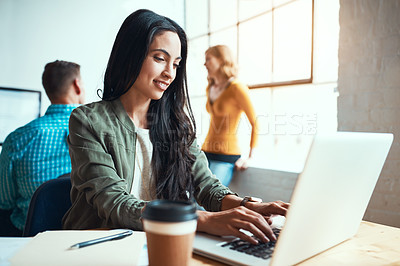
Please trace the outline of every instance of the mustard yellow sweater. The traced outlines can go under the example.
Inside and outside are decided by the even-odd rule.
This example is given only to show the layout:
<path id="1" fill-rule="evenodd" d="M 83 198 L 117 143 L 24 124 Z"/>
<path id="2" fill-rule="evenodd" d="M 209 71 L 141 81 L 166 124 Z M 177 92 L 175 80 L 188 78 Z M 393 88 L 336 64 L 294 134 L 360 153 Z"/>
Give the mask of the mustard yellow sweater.
<path id="1" fill-rule="evenodd" d="M 202 150 L 207 152 L 219 154 L 232 155 L 239 155 L 241 154 L 236 134 L 238 125 L 240 120 L 241 114 L 244 111 L 252 127 L 252 130 L 250 144 L 250 148 L 255 147 L 257 140 L 257 125 L 255 112 L 251 103 L 248 92 L 248 87 L 235 79 L 221 94 L 213 103 L 210 102 L 209 95 L 209 87 L 207 87 L 207 99 L 206 108 L 209 113 L 211 118 L 209 130 L 206 138 L 202 147 Z"/>

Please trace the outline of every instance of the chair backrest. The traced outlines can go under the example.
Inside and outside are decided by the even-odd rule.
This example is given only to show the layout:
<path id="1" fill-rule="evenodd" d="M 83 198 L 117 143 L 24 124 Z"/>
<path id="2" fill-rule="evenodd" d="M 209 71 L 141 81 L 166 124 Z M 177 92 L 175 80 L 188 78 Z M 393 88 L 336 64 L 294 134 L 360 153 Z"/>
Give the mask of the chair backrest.
<path id="1" fill-rule="evenodd" d="M 66 174 L 58 178 L 47 181 L 38 187 L 33 195 L 29 206 L 27 218 L 22 236 L 28 237 L 33 236 L 40 232 L 48 230 L 57 230 L 62 229 L 62 218 L 71 205 L 70 197 L 71 183 L 70 175 Z"/>

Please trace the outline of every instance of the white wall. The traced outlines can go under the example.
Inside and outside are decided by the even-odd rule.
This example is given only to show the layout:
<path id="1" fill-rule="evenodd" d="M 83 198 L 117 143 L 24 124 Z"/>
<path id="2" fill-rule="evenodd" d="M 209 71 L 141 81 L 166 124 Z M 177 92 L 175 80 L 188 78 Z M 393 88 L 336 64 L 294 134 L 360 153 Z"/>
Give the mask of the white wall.
<path id="1" fill-rule="evenodd" d="M 41 77 L 45 64 L 57 59 L 76 62 L 81 65 L 81 71 L 86 90 L 86 103 L 99 100 L 96 93 L 97 88 L 102 88 L 103 76 L 114 39 L 124 19 L 131 13 L 137 9 L 144 8 L 150 9 L 162 15 L 170 17 L 183 27 L 184 23 L 184 0 L 148 0 L 144 1 L 124 0 L 109 1 L 105 0 L 73 0 L 65 1 L 43 0 L 0 0 L 0 86 L 39 90 L 44 92 L 41 82 Z M 42 96 L 42 115 L 50 103 L 45 94 Z"/>

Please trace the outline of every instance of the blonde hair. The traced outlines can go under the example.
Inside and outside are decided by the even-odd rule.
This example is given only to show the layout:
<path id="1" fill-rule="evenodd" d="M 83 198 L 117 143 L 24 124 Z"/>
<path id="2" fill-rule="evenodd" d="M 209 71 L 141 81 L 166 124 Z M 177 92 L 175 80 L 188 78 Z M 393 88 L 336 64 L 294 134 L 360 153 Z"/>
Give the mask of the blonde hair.
<path id="1" fill-rule="evenodd" d="M 206 55 L 209 54 L 215 57 L 221 61 L 221 65 L 219 71 L 222 75 L 224 75 L 228 79 L 232 77 L 236 78 L 238 70 L 236 62 L 231 51 L 228 46 L 224 45 L 217 45 L 208 48 L 205 53 Z M 209 86 L 210 85 L 214 83 L 214 81 L 208 77 Z"/>

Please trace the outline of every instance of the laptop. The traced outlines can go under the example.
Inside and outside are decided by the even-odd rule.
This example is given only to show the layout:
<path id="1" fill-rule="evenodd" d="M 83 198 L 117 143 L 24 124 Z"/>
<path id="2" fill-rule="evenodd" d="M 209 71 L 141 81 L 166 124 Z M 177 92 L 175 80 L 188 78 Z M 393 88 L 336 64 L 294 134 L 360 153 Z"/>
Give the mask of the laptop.
<path id="1" fill-rule="evenodd" d="M 235 237 L 219 237 L 197 232 L 193 245 L 194 253 L 231 265 L 293 265 L 309 258 L 350 238 L 356 234 L 385 161 L 393 140 L 393 135 L 388 133 L 337 132 L 329 135 L 316 135 L 311 145 L 304 168 L 298 178 L 290 201 L 291 205 L 287 213 L 283 226 L 279 234 L 278 239 L 271 251 L 271 257 L 259 257 L 232 249 L 231 243 Z M 273 225 L 277 223 L 279 228 L 279 222 L 274 221 Z"/>

